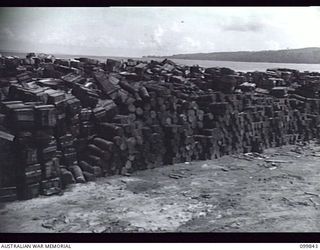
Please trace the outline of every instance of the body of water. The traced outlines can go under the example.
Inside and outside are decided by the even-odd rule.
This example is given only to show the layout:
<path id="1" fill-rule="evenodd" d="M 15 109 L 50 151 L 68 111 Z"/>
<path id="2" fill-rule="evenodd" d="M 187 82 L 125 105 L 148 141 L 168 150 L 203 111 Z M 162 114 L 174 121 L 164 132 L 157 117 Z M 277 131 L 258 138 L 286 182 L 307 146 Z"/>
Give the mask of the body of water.
<path id="1" fill-rule="evenodd" d="M 252 71 L 265 71 L 271 68 L 286 68 L 293 69 L 301 71 L 320 72 L 320 64 L 307 64 L 285 63 L 278 63 L 256 62 L 246 62 L 224 61 L 200 60 L 173 59 L 169 59 L 176 63 L 182 65 L 189 65 L 187 66 L 197 65 L 208 68 L 209 67 L 225 67 L 230 68 L 236 71 L 241 71 L 245 72 Z M 70 59 L 78 57 L 86 57 L 96 59 L 103 62 L 108 58 L 119 59 L 126 59 L 128 58 L 122 57 L 93 56 L 73 55 L 54 54 L 56 58 Z M 26 56 L 26 53 L 0 52 L 2 55 L 9 56 L 9 55 L 14 56 L 18 56 L 22 58 Z M 154 60 L 163 60 L 163 58 L 131 58 L 145 61 Z"/>
<path id="2" fill-rule="evenodd" d="M 246 62 L 224 61 L 201 60 L 200 60 L 171 59 L 178 64 L 187 65 L 191 66 L 194 65 L 198 65 L 204 67 L 225 67 L 230 68 L 236 71 L 242 71 L 246 72 L 251 71 L 266 71 L 266 69 L 275 68 L 286 68 L 293 69 L 301 71 L 320 72 L 320 64 L 306 64 L 284 63 L 273 63 L 251 62 Z"/>

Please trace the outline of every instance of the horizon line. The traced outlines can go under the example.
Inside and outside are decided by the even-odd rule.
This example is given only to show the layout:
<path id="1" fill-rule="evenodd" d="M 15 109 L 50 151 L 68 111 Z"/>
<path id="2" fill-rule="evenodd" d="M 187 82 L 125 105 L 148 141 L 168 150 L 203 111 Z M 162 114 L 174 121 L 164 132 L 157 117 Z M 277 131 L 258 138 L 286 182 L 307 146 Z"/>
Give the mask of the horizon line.
<path id="1" fill-rule="evenodd" d="M 13 49 L 8 50 L 2 49 L 0 49 L 0 53 L 34 53 L 39 54 L 39 53 L 55 55 L 64 55 L 73 56 L 80 57 L 78 56 L 97 57 L 117 57 L 122 58 L 120 57 L 129 58 L 133 58 L 154 57 L 170 57 L 180 55 L 200 54 L 219 53 L 227 53 L 248 52 L 257 52 L 278 51 L 290 50 L 309 49 L 313 49 L 317 48 L 320 49 L 320 47 L 303 47 L 301 48 L 292 48 L 280 49 L 260 50 L 249 50 L 229 51 L 224 51 L 204 52 L 189 52 L 176 54 L 166 55 L 150 55 L 132 56 L 116 55 L 118 56 L 106 55 L 83 54 L 81 53 L 77 54 L 61 53 L 62 52 L 57 53 L 47 52 L 41 52 L 29 51 L 29 52 Z"/>

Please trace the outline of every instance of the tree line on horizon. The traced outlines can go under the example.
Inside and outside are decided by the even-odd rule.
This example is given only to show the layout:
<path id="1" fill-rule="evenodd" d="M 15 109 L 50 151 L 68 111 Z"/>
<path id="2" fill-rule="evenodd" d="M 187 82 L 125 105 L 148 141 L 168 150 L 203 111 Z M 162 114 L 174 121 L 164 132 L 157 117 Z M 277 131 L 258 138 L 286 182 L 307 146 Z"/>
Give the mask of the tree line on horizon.
<path id="1" fill-rule="evenodd" d="M 178 54 L 170 56 L 166 56 L 166 58 L 182 59 L 197 60 L 205 60 L 228 61 L 256 62 L 262 62 L 285 63 L 301 63 L 320 64 L 320 48 L 313 48 L 292 49 L 282 50 L 256 51 L 249 51 L 227 52 L 198 53 L 186 54 Z"/>

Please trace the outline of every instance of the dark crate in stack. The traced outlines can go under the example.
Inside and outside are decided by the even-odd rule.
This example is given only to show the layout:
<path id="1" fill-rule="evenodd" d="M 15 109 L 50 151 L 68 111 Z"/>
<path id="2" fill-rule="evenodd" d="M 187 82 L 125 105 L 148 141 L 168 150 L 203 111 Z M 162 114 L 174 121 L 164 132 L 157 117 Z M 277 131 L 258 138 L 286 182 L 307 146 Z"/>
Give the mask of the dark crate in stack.
<path id="1" fill-rule="evenodd" d="M 70 184 L 77 182 L 84 182 L 83 177 L 81 171 L 80 173 L 78 167 L 77 163 L 78 161 L 76 147 L 74 146 L 74 142 L 75 140 L 72 134 L 68 133 L 64 135 L 63 135 L 58 138 L 58 142 L 59 149 L 61 152 L 61 163 L 63 164 L 61 169 L 62 179 L 62 185 L 65 187 Z"/>
<path id="2" fill-rule="evenodd" d="M 15 136 L 11 134 L 6 131 L 2 131 L 5 129 L 1 127 L 0 136 L 0 149 L 1 147 L 0 156 L 0 162 L 1 160 L 0 169 L 0 202 L 13 201 L 17 199 L 17 191 L 16 184 L 17 186 L 16 163 L 16 156 L 14 153 L 14 140 Z"/>
<path id="3" fill-rule="evenodd" d="M 41 169 L 39 172 L 39 167 L 36 147 L 32 136 L 32 132 L 35 128 L 35 122 L 34 107 L 37 103 L 28 102 L 24 103 L 12 102 L 5 102 L 2 107 L 7 116 L 7 126 L 11 128 L 15 136 L 14 146 L 14 150 L 17 160 L 15 166 L 17 186 L 17 191 L 19 199 L 30 199 L 39 195 L 39 183 L 41 179 Z"/>
<path id="4" fill-rule="evenodd" d="M 19 131 L 16 136 L 16 152 L 18 159 L 17 168 L 17 178 L 18 182 L 17 186 L 19 199 L 31 199 L 37 197 L 40 193 L 40 183 L 42 176 L 41 164 L 39 164 L 37 148 L 33 137 L 32 133 L 28 131 Z"/>
<path id="5" fill-rule="evenodd" d="M 58 157 L 57 159 L 57 143 L 55 138 L 53 135 L 53 131 L 49 129 L 46 130 L 47 141 L 40 145 L 38 143 L 39 160 L 41 164 L 42 171 L 41 188 L 41 193 L 44 195 L 58 194 L 60 191 L 61 186 L 57 186 L 55 183 L 57 182 L 57 177 L 59 180 L 60 172 L 60 162 Z M 51 181 L 53 186 L 51 187 L 50 185 Z"/>
<path id="6" fill-rule="evenodd" d="M 12 186 L 8 187 L 1 187 L 0 190 L 0 202 L 8 202 L 17 200 L 18 196 L 17 195 L 17 187 L 15 186 Z"/>
<path id="7" fill-rule="evenodd" d="M 57 111 L 54 105 L 50 104 L 51 105 L 41 105 L 35 106 L 35 116 L 37 129 L 38 141 L 37 145 L 38 147 L 38 159 L 41 164 L 42 174 L 40 189 L 41 190 L 41 194 L 46 195 L 58 194 L 61 190 L 60 171 L 60 162 L 58 157 L 57 159 L 57 142 L 54 136 L 54 132 L 53 128 L 57 125 Z M 56 103 L 53 99 L 51 103 Z"/>
<path id="8" fill-rule="evenodd" d="M 19 103 L 15 104 L 10 104 L 5 107 L 8 108 L 8 120 L 7 126 L 10 127 L 16 131 L 29 130 L 30 130 L 34 129 L 35 121 L 33 106 L 32 104 L 30 105 L 23 103 Z"/>
<path id="9" fill-rule="evenodd" d="M 114 157 L 117 157 L 117 153 L 115 144 L 111 141 L 104 139 L 100 137 L 95 137 L 92 141 L 88 146 L 87 151 L 88 153 L 87 158 L 87 162 L 88 160 L 91 167 L 93 166 L 90 164 L 96 164 L 96 166 L 100 167 L 102 171 L 102 175 L 111 175 L 119 173 L 117 170 L 116 166 L 113 164 L 111 164 L 115 161 Z M 90 173 L 93 173 L 93 168 L 92 171 L 88 171 L 88 166 L 85 170 L 84 167 L 83 170 Z"/>

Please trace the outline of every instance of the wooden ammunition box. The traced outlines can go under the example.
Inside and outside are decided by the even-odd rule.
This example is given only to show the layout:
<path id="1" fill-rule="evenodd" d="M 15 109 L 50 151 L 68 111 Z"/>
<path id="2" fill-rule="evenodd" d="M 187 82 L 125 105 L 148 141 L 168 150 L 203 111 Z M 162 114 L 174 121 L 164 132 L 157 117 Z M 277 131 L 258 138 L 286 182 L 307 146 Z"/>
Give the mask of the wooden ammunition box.
<path id="1" fill-rule="evenodd" d="M 17 200 L 17 189 L 14 185 L 13 187 L 4 187 L 0 188 L 0 202 L 8 202 Z"/>
<path id="2" fill-rule="evenodd" d="M 35 198 L 39 196 L 40 192 L 40 184 L 38 183 L 33 183 L 35 184 L 20 185 L 18 189 L 18 198 L 24 200 Z"/>
<path id="3" fill-rule="evenodd" d="M 56 110 L 54 106 L 55 105 L 40 105 L 35 107 L 35 111 L 36 125 L 39 127 L 53 127 L 56 125 L 57 121 L 56 114 Z"/>

